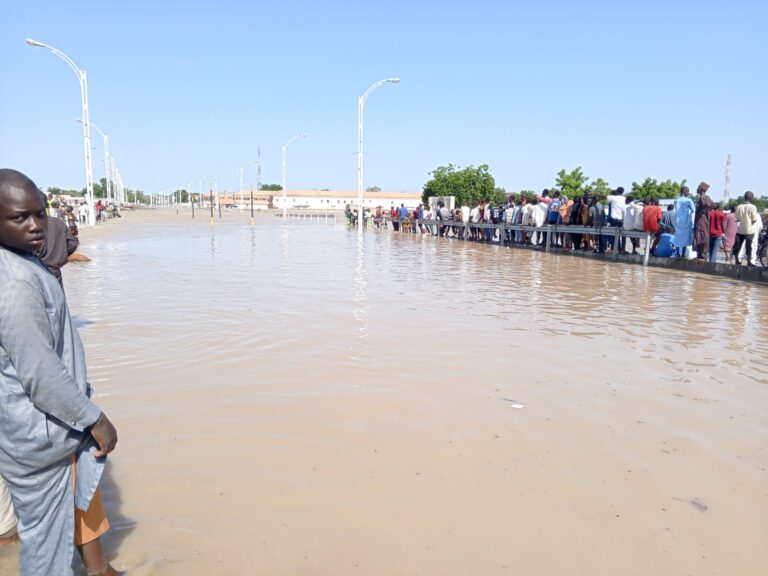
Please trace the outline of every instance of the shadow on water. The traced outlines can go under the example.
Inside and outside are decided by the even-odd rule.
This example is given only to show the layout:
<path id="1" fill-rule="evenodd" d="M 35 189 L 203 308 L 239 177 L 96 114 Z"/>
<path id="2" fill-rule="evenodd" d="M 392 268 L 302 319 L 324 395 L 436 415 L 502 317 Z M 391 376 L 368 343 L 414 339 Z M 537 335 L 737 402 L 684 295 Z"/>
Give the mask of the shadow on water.
<path id="1" fill-rule="evenodd" d="M 113 560 L 118 556 L 121 544 L 137 526 L 136 522 L 123 514 L 121 510 L 123 502 L 120 490 L 111 472 L 111 465 L 107 466 L 100 483 L 106 511 L 110 524 L 110 529 L 102 539 L 103 548 L 108 559 Z"/>
<path id="2" fill-rule="evenodd" d="M 137 526 L 136 522 L 122 514 L 121 510 L 122 504 L 122 499 L 119 488 L 111 474 L 111 467 L 108 463 L 100 484 L 107 516 L 110 523 L 110 529 L 101 539 L 102 545 L 105 555 L 109 561 L 114 563 L 119 554 L 120 548 L 124 540 Z M 16 574 L 19 570 L 18 564 L 19 544 L 0 546 L 0 574 L 5 575 Z M 77 576 L 85 575 L 86 571 L 80 560 L 79 554 L 75 553 L 73 560 L 73 566 Z M 116 567 L 121 569 L 118 562 Z"/>

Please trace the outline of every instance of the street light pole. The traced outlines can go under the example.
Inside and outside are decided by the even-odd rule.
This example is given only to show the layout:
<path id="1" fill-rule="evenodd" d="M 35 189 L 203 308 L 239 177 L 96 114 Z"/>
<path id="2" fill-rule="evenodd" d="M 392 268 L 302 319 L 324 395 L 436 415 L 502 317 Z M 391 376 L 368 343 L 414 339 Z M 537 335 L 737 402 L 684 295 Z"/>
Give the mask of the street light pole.
<path id="1" fill-rule="evenodd" d="M 108 134 L 98 127 L 95 123 L 91 122 L 89 125 L 102 135 L 104 144 L 105 164 L 105 185 L 104 192 L 107 203 L 109 204 L 110 200 L 110 190 L 111 188 L 112 200 L 114 203 L 114 183 L 112 182 L 109 158 L 109 139 Z M 77 123 L 83 123 L 82 119 L 76 119 Z"/>
<path id="2" fill-rule="evenodd" d="M 287 147 L 294 141 L 299 138 L 305 138 L 309 135 L 305 133 L 300 133 L 290 139 L 281 147 L 282 169 L 282 178 L 283 200 L 283 218 L 285 222 L 287 215 L 287 187 L 286 164 L 286 155 Z"/>
<path id="3" fill-rule="evenodd" d="M 113 178 L 113 185 L 117 191 L 117 205 L 119 210 L 121 206 L 126 200 L 124 197 L 124 191 L 123 191 L 115 164 L 114 158 L 112 155 L 110 158 L 111 169 L 111 173 Z"/>
<path id="4" fill-rule="evenodd" d="M 369 95 L 377 88 L 386 83 L 399 83 L 401 78 L 387 78 L 379 81 L 373 84 L 367 89 L 363 95 L 358 98 L 358 131 L 357 174 L 358 202 L 358 209 L 357 222 L 358 232 L 362 233 L 363 227 L 364 212 L 363 205 L 363 116 L 365 103 Z"/>
<path id="5" fill-rule="evenodd" d="M 228 168 L 218 173 L 214 178 L 214 193 L 215 191 L 217 205 L 219 204 L 218 193 L 218 177 L 228 172 Z"/>
<path id="6" fill-rule="evenodd" d="M 241 205 L 243 201 L 243 186 L 244 170 L 246 166 L 252 163 L 257 163 L 259 160 L 248 160 L 240 169 L 240 186 L 239 191 L 240 201 Z"/>
<path id="7" fill-rule="evenodd" d="M 66 62 L 75 73 L 80 84 L 81 92 L 82 116 L 86 180 L 86 194 L 89 203 L 88 220 L 88 225 L 95 225 L 95 214 L 93 192 L 93 175 L 91 151 L 90 123 L 89 119 L 87 85 L 87 76 L 85 71 L 78 68 L 74 61 L 65 54 L 57 49 L 44 43 L 27 38 L 26 42 L 29 46 L 47 48 L 54 54 Z"/>

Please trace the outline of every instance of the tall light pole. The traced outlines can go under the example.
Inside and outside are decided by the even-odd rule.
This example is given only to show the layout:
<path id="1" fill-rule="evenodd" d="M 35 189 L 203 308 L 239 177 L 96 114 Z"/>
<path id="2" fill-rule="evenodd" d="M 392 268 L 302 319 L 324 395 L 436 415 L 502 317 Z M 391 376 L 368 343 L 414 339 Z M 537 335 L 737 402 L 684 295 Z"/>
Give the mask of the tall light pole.
<path id="1" fill-rule="evenodd" d="M 95 225 L 95 220 L 96 216 L 94 207 L 93 188 L 93 176 L 91 150 L 90 125 L 88 107 L 87 80 L 87 76 L 85 71 L 78 68 L 74 61 L 65 54 L 57 49 L 44 43 L 27 38 L 26 42 L 29 46 L 47 48 L 54 54 L 66 62 L 75 73 L 80 84 L 81 94 L 85 164 L 86 178 L 86 195 L 89 203 L 88 220 L 88 225 Z"/>
<path id="2" fill-rule="evenodd" d="M 363 206 L 363 116 L 365 103 L 370 94 L 376 89 L 386 83 L 399 83 L 401 78 L 387 78 L 374 83 L 367 89 L 363 95 L 358 98 L 358 131 L 357 174 L 358 202 L 358 214 L 357 218 L 358 228 L 358 232 L 362 232 L 363 228 L 364 213 Z"/>
<path id="3" fill-rule="evenodd" d="M 282 178 L 283 200 L 283 218 L 285 222 L 287 215 L 287 195 L 286 160 L 286 151 L 288 146 L 294 141 L 299 138 L 305 138 L 309 135 L 305 133 L 301 133 L 296 135 L 289 140 L 281 147 L 282 167 Z"/>
<path id="4" fill-rule="evenodd" d="M 220 172 L 214 177 L 214 193 L 215 191 L 217 206 L 219 202 L 218 199 L 218 178 L 222 175 L 228 172 L 228 169 L 225 169 Z"/>
<path id="5" fill-rule="evenodd" d="M 257 163 L 261 160 L 250 160 L 245 163 L 240 169 L 240 188 L 239 190 L 240 202 L 242 205 L 243 199 L 243 184 L 244 170 L 246 166 L 252 163 Z"/>
<path id="6" fill-rule="evenodd" d="M 119 211 L 121 206 L 126 200 L 124 196 L 124 192 L 115 163 L 114 157 L 112 156 L 110 157 L 111 167 L 111 172 L 113 179 L 113 186 L 115 186 L 117 190 L 117 206 Z"/>
<path id="7" fill-rule="evenodd" d="M 115 190 L 114 183 L 112 182 L 110 170 L 109 141 L 108 134 L 98 127 L 95 123 L 91 122 L 90 126 L 99 132 L 102 136 L 104 144 L 105 164 L 105 187 L 104 192 L 106 201 L 109 205 L 110 199 L 110 189 L 112 196 L 112 201 L 115 202 L 114 196 Z M 77 123 L 82 123 L 82 119 L 76 119 Z"/>

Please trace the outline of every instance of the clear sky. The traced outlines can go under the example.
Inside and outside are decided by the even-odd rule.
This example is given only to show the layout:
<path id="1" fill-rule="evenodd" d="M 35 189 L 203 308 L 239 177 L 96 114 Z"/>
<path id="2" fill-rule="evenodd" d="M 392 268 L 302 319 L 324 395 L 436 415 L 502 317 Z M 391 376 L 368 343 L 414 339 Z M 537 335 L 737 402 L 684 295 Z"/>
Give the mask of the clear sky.
<path id="1" fill-rule="evenodd" d="M 581 166 L 586 175 L 626 187 L 647 177 L 710 181 L 715 199 L 723 193 L 725 156 L 733 154 L 732 196 L 748 189 L 768 195 L 768 120 L 768 1 L 613 1 L 386 1 L 378 2 L 135 0 L 127 2 L 4 0 L 0 6 L 3 32 L 0 36 L 0 166 L 22 169 L 42 187 L 83 188 L 84 178 L 78 82 L 68 66 L 47 50 L 26 46 L 25 38 L 40 40 L 66 53 L 88 74 L 91 121 L 109 133 L 110 147 L 128 187 L 153 192 L 179 187 L 226 170 L 219 180 L 219 190 L 237 190 L 240 167 L 262 150 L 263 183 L 280 183 L 280 146 L 299 131 L 311 135 L 288 147 L 288 188 L 356 189 L 357 97 L 378 79 L 399 75 L 402 83 L 383 85 L 368 99 L 365 110 L 365 185 L 393 191 L 419 191 L 437 165 L 489 165 L 498 185 L 510 191 L 550 187 L 559 169 Z M 93 132 L 95 179 L 103 176 L 102 139 Z M 245 185 L 256 184 L 253 164 L 246 169 Z"/>

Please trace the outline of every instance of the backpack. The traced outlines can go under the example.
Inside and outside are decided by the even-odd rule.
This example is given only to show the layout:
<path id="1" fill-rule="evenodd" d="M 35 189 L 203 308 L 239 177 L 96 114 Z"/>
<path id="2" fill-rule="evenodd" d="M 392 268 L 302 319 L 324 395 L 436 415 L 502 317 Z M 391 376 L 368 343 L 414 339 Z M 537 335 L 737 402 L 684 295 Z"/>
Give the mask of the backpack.
<path id="1" fill-rule="evenodd" d="M 556 199 L 553 199 L 549 206 L 548 217 L 548 223 L 553 224 L 557 224 L 560 216 L 560 211 L 559 213 L 560 205 L 560 201 Z"/>

